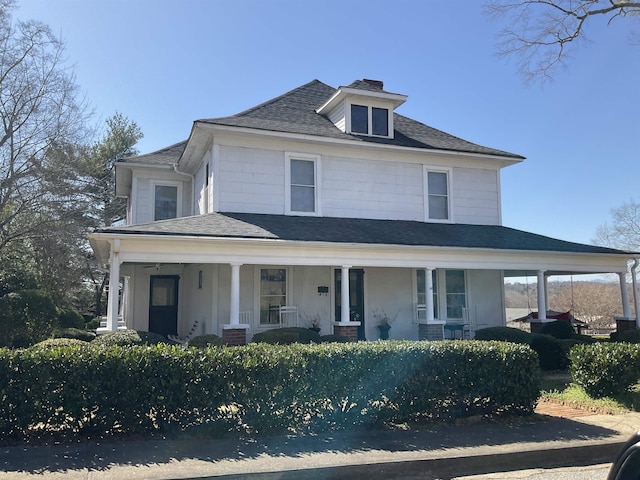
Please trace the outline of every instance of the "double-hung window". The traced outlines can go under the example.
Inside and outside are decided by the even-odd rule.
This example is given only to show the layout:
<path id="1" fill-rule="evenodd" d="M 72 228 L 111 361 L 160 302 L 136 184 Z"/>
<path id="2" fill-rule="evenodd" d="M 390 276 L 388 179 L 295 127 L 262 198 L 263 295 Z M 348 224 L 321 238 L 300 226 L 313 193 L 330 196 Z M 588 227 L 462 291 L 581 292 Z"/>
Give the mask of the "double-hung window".
<path id="1" fill-rule="evenodd" d="M 259 301 L 260 307 L 260 325 L 269 325 L 279 323 L 279 312 L 280 307 L 287 304 L 287 270 L 284 268 L 260 268 L 260 297 Z"/>
<path id="2" fill-rule="evenodd" d="M 177 185 L 159 184 L 154 184 L 154 221 L 176 218 L 178 216 L 179 206 L 179 189 Z"/>
<path id="3" fill-rule="evenodd" d="M 447 270 L 445 273 L 446 302 L 447 318 L 452 319 L 460 319 L 464 317 L 463 310 L 466 306 L 466 293 L 465 274 L 464 270 Z"/>
<path id="4" fill-rule="evenodd" d="M 287 189 L 286 193 L 287 213 L 292 213 L 306 215 L 314 215 L 319 214 L 318 201 L 318 194 L 319 184 L 318 180 L 319 162 L 319 156 L 292 154 L 287 154 L 286 177 Z"/>
<path id="5" fill-rule="evenodd" d="M 447 221 L 451 220 L 450 207 L 450 193 L 449 180 L 450 172 L 447 170 L 433 170 L 427 169 L 425 174 L 426 190 L 426 220 Z"/>
<path id="6" fill-rule="evenodd" d="M 350 132 L 354 133 L 377 136 L 389 137 L 389 109 L 385 108 L 365 106 L 366 105 L 351 104 L 350 114 L 351 118 Z"/>

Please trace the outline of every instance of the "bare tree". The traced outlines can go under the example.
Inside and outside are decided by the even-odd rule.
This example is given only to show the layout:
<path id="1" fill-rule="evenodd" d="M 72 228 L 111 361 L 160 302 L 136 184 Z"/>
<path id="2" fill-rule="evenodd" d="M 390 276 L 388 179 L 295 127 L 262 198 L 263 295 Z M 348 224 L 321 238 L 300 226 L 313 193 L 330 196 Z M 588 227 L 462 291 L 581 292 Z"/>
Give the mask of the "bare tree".
<path id="1" fill-rule="evenodd" d="M 604 18 L 609 26 L 615 19 L 630 17 L 640 13 L 640 2 L 628 0 L 490 0 L 485 9 L 490 16 L 504 21 L 506 25 L 500 34 L 499 54 L 518 58 L 518 70 L 527 81 L 550 78 L 553 71 L 559 66 L 563 65 L 570 52 L 570 46 L 586 39 L 586 26 L 596 18 Z"/>
<path id="2" fill-rule="evenodd" d="M 15 2 L 11 0 L 0 0 L 0 254 L 9 243 L 47 235 L 48 226 L 60 221 L 73 218 L 80 206 L 76 201 L 80 196 L 79 192 L 62 188 L 74 184 L 75 170 L 63 162 L 68 157 L 50 154 L 66 144 L 75 144 L 82 140 L 86 132 L 84 128 L 88 113 L 78 91 L 72 72 L 65 64 L 63 43 L 53 35 L 47 26 L 35 21 L 14 21 L 11 15 Z"/>
<path id="3" fill-rule="evenodd" d="M 612 219 L 611 223 L 606 223 L 598 227 L 592 243 L 609 247 L 632 251 L 640 251 L 640 204 L 632 200 L 618 207 L 611 210 Z"/>
<path id="4" fill-rule="evenodd" d="M 588 323 L 591 329 L 606 331 L 614 323 L 614 317 L 622 314 L 620 286 L 614 283 L 586 282 L 577 282 L 569 283 L 563 282 L 561 287 L 550 299 L 550 308 L 557 311 L 570 311 L 578 319 Z"/>

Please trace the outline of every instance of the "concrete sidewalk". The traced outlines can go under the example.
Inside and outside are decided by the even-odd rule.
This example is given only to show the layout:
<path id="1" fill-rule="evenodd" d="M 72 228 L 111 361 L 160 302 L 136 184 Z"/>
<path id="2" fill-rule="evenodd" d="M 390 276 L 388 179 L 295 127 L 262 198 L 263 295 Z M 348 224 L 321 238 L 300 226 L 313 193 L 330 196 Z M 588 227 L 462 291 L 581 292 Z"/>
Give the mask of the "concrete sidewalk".
<path id="1" fill-rule="evenodd" d="M 38 447 L 4 447 L 0 449 L 0 480 L 44 478 L 49 479 L 182 479 L 186 478 L 265 479 L 379 479 L 420 477 L 449 478 L 456 476 L 524 469 L 610 463 L 629 436 L 640 429 L 640 412 L 620 415 L 592 415 L 576 416 L 566 418 L 538 415 L 534 419 L 504 423 L 437 426 L 431 429 L 371 432 L 339 432 L 313 436 L 287 436 L 216 440 L 167 440 L 91 443 Z"/>

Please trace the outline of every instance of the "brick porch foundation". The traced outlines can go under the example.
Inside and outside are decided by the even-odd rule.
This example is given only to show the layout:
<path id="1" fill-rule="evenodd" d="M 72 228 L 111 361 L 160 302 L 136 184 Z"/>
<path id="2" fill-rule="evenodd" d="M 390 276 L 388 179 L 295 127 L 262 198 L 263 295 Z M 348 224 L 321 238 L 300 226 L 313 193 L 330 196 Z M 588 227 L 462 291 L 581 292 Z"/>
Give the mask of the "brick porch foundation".
<path id="1" fill-rule="evenodd" d="M 635 319 L 632 319 L 616 317 L 615 319 L 616 321 L 616 331 L 619 332 L 625 331 L 632 330 L 636 329 L 636 323 Z"/>
<path id="2" fill-rule="evenodd" d="M 358 325 L 334 325 L 334 334 L 346 337 L 351 341 L 355 342 L 358 341 Z"/>
<path id="3" fill-rule="evenodd" d="M 428 340 L 432 341 L 443 340 L 443 326 L 440 324 L 419 324 L 419 340 Z"/>
<path id="4" fill-rule="evenodd" d="M 232 346 L 247 345 L 247 328 L 226 328 L 226 325 L 222 332 L 222 339 L 223 343 L 227 345 Z"/>

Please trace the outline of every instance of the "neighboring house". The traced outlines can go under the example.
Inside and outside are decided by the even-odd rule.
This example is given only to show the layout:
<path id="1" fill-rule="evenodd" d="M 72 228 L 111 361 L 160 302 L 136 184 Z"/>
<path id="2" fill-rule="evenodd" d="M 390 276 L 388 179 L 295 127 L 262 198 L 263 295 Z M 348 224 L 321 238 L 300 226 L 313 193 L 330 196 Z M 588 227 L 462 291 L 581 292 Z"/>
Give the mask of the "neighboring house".
<path id="1" fill-rule="evenodd" d="M 110 286 L 123 285 L 121 299 L 113 287 L 109 292 L 107 319 L 100 332 L 129 328 L 165 334 L 216 333 L 230 343 L 245 343 L 253 334 L 282 325 L 308 325 L 318 319 L 322 334 L 334 333 L 367 340 L 378 339 L 377 321 L 383 312 L 393 319 L 391 339 L 435 339 L 459 333 L 460 324 L 469 323 L 471 336 L 477 325 L 505 325 L 503 277 L 534 275 L 542 285 L 550 274 L 619 273 L 622 284 L 633 254 L 601 247 L 566 242 L 501 226 L 500 170 L 525 159 L 519 155 L 474 144 L 393 112 L 408 97 L 384 90 L 381 81 L 363 80 L 336 89 L 316 80 L 234 116 L 194 121 L 189 140 L 149 154 L 123 159 L 116 163 L 116 194 L 128 199 L 127 225 L 99 229 L 88 236 L 100 261 L 110 266 Z M 539 311 L 546 312 L 545 289 L 539 289 Z M 629 300 L 623 296 L 625 316 L 629 317 Z"/>

